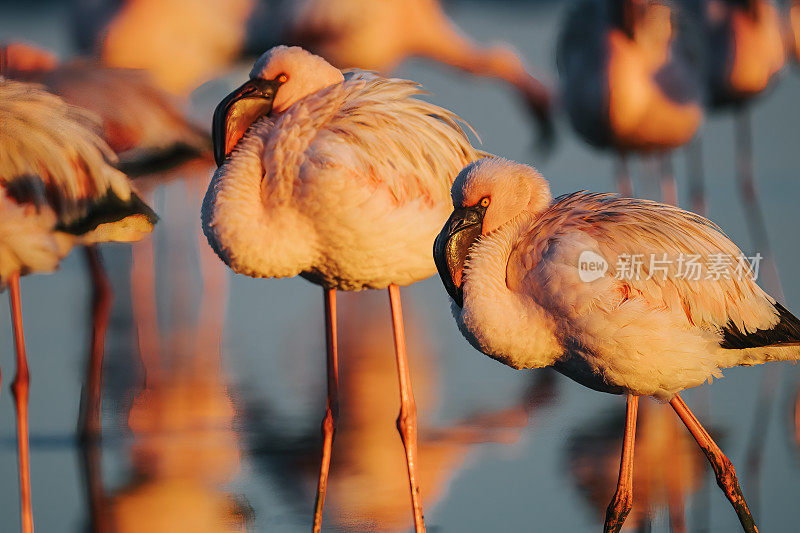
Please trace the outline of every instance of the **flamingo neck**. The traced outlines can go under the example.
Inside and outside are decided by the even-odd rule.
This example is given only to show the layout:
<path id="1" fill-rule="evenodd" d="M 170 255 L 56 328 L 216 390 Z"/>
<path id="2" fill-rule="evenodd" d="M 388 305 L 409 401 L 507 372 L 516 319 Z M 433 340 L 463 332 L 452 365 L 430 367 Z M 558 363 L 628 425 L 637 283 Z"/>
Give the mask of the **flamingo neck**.
<path id="1" fill-rule="evenodd" d="M 498 78 L 513 85 L 531 102 L 540 99 L 544 88 L 526 69 L 519 57 L 508 47 L 502 46 L 481 47 L 462 33 L 447 17 L 438 4 L 425 2 L 417 15 L 412 17 L 416 31 L 409 45 L 408 54 L 427 58 L 443 63 L 477 76 Z"/>
<path id="2" fill-rule="evenodd" d="M 525 269 L 518 262 L 514 252 L 526 228 L 530 227 L 534 214 L 524 213 L 495 231 L 482 237 L 472 247 L 464 272 L 464 309 L 454 308 L 459 328 L 474 347 L 503 363 L 515 368 L 537 368 L 552 365 L 563 351 L 554 336 L 555 322 L 535 301 L 531 295 L 525 293 L 524 280 Z"/>

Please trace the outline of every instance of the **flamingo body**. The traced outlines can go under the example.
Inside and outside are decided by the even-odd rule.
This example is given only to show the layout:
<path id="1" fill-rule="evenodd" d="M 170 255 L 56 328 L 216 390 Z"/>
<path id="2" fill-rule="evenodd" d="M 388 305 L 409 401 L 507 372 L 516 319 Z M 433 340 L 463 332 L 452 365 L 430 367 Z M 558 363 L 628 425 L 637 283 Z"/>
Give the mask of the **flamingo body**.
<path id="1" fill-rule="evenodd" d="M 709 58 L 707 72 L 708 95 L 711 105 L 715 107 L 741 104 L 768 88 L 785 62 L 785 52 L 779 15 L 775 7 L 767 0 L 750 0 L 746 2 L 711 0 L 700 3 L 704 34 L 708 40 L 708 52 Z"/>
<path id="2" fill-rule="evenodd" d="M 218 75 L 220 70 L 231 64 L 239 54 L 245 39 L 246 23 L 257 3 L 253 0 L 231 0 L 224 2 L 213 0 L 126 0 L 115 4 L 79 1 L 75 15 L 75 33 L 85 51 L 97 51 L 103 64 L 111 67 L 144 69 L 150 72 L 160 87 L 174 94 L 186 95 L 203 83 Z"/>
<path id="3" fill-rule="evenodd" d="M 532 168 L 498 159 L 478 161 L 461 172 L 452 187 L 455 208 L 466 208 L 488 196 L 492 200 L 483 220 L 483 232 L 470 247 L 461 278 L 448 283 L 462 286 L 463 308 L 453 303 L 453 314 L 462 333 L 478 350 L 515 368 L 552 367 L 591 389 L 615 394 L 650 395 L 667 401 L 682 390 L 721 375 L 721 368 L 799 358 L 800 322 L 748 278 L 688 280 L 678 277 L 674 259 L 666 276 L 657 275 L 646 261 L 639 279 L 618 278 L 617 259 L 625 254 L 676 258 L 682 254 L 724 254 L 738 259 L 742 254 L 714 223 L 687 211 L 646 200 L 620 198 L 612 194 L 574 193 L 551 201 L 546 181 Z M 579 257 L 587 251 L 608 261 L 608 271 L 588 283 L 580 278 Z M 512 188 L 525 199 L 512 202 L 501 191 Z M 448 230 L 449 222 L 436 241 L 439 248 Z M 448 277 L 447 269 L 440 266 L 443 279 Z"/>
<path id="4" fill-rule="evenodd" d="M 611 2 L 589 0 L 576 5 L 568 17 L 559 41 L 558 62 L 564 103 L 570 119 L 577 132 L 590 144 L 622 151 L 663 150 L 675 148 L 689 141 L 701 123 L 701 87 L 695 80 L 692 64 L 680 44 L 680 36 L 671 7 L 657 2 L 643 2 L 642 12 L 634 17 L 627 29 L 615 22 L 613 12 L 628 3 L 637 9 L 638 3 L 632 0 Z"/>
<path id="5" fill-rule="evenodd" d="M 301 275 L 328 288 L 351 290 L 386 287 L 391 283 L 405 285 L 430 276 L 435 270 L 430 258 L 430 244 L 447 212 L 447 190 L 459 166 L 481 156 L 472 148 L 453 113 L 413 97 L 421 92 L 416 84 L 404 80 L 388 79 L 357 71 L 343 75 L 325 63 L 333 82 L 289 104 L 284 110 L 260 119 L 250 128 L 214 176 L 203 205 L 203 226 L 210 243 L 221 259 L 236 272 L 255 277 L 285 277 Z M 284 60 L 288 55 L 296 61 L 322 65 L 319 59 L 298 48 L 273 48 L 272 63 Z"/>

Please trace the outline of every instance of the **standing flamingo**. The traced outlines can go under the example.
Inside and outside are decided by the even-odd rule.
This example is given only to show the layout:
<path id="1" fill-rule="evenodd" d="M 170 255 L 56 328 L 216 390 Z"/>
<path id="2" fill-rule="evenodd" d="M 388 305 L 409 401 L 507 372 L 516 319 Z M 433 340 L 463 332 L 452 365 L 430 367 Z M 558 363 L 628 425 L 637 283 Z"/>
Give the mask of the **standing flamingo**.
<path id="1" fill-rule="evenodd" d="M 434 257 L 443 282 L 452 299 L 452 311 L 461 332 L 476 349 L 514 368 L 550 367 L 595 391 L 627 395 L 627 419 L 618 488 L 606 514 L 605 531 L 619 531 L 632 503 L 632 457 L 638 400 L 643 395 L 669 401 L 710 461 L 719 484 L 734 507 L 745 532 L 758 531 L 740 489 L 733 466 L 677 394 L 721 375 L 721 368 L 800 358 L 800 321 L 754 282 L 754 272 L 736 247 L 714 223 L 698 215 L 665 204 L 607 194 L 575 193 L 552 200 L 546 180 L 531 167 L 497 158 L 477 161 L 460 172 L 452 187 L 454 211 L 434 243 Z"/>
<path id="2" fill-rule="evenodd" d="M 473 75 L 494 78 L 506 83 L 518 93 L 538 122 L 542 142 L 549 143 L 553 134 L 551 118 L 552 98 L 547 87 L 531 74 L 523 59 L 510 46 L 503 44 L 485 47 L 474 42 L 450 20 L 437 0 L 306 0 L 296 4 L 291 11 L 286 39 L 320 55 L 338 68 L 361 68 L 386 74 L 392 71 L 404 60 L 411 57 L 422 57 L 450 66 Z"/>
<path id="3" fill-rule="evenodd" d="M 0 224 L 0 279 L 9 286 L 16 347 L 17 374 L 11 387 L 16 399 L 21 495 L 22 530 L 27 533 L 33 530 L 30 488 L 27 414 L 29 377 L 22 325 L 19 276 L 26 273 L 53 270 L 74 244 L 85 244 L 95 285 L 107 283 L 101 272 L 95 244 L 99 242 L 137 240 L 150 231 L 156 216 L 133 192 L 126 176 L 107 163 L 115 158 L 110 149 L 91 129 L 95 124 L 87 113 L 42 90 L 37 86 L 3 79 L 0 83 Z M 97 343 L 97 323 L 93 343 Z"/>
<path id="4" fill-rule="evenodd" d="M 686 51 L 673 9 L 664 2 L 653 0 L 586 0 L 577 4 L 567 17 L 559 40 L 557 61 L 561 80 L 562 99 L 573 127 L 584 140 L 595 147 L 612 149 L 618 154 L 617 187 L 622 196 L 633 196 L 633 186 L 627 170 L 627 155 L 632 152 L 662 154 L 661 185 L 664 200 L 677 206 L 677 193 L 667 153 L 691 140 L 702 121 L 701 87 L 697 80 L 692 59 Z"/>
<path id="5" fill-rule="evenodd" d="M 257 60 L 248 80 L 220 103 L 214 115 L 213 135 L 215 156 L 219 167 L 209 187 L 202 210 L 202 224 L 211 247 L 233 271 L 253 277 L 279 278 L 300 275 L 324 288 L 328 373 L 328 401 L 323 424 L 324 443 L 314 528 L 320 530 L 333 435 L 338 414 L 337 383 L 336 290 L 389 289 L 401 395 L 398 426 L 405 448 L 416 531 L 424 531 L 416 468 L 416 409 L 410 383 L 398 286 L 424 279 L 435 271 L 428 251 L 438 226 L 446 216 L 448 188 L 459 166 L 480 157 L 458 124 L 459 119 L 450 111 L 414 98 L 421 90 L 414 82 L 381 77 L 358 71 L 344 74 L 321 58 L 300 48 L 280 46 L 269 50 Z"/>

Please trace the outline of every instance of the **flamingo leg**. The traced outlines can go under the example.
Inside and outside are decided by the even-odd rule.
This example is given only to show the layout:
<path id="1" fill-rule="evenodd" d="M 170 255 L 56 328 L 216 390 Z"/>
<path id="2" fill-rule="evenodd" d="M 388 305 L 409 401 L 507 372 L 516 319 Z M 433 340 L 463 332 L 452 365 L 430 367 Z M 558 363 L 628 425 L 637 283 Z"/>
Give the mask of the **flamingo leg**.
<path id="1" fill-rule="evenodd" d="M 323 511 L 331 457 L 333 440 L 337 425 L 339 408 L 338 401 L 338 360 L 336 302 L 336 289 L 324 289 L 327 357 L 327 388 L 328 392 L 325 416 L 322 421 L 323 447 L 317 494 L 316 498 L 313 533 L 321 532 Z"/>
<path id="2" fill-rule="evenodd" d="M 411 385 L 410 369 L 407 357 L 399 287 L 394 284 L 389 284 L 389 293 L 399 378 L 401 402 L 400 413 L 397 420 L 397 426 L 405 448 L 415 529 L 417 533 L 425 532 L 417 468 L 417 410 Z"/>
<path id="3" fill-rule="evenodd" d="M 97 533 L 107 533 L 110 529 L 106 520 L 106 514 L 104 510 L 104 501 L 105 495 L 101 468 L 102 460 L 102 449 L 98 439 L 88 439 L 80 444 L 80 459 L 87 503 L 89 509 L 90 531 Z"/>
<path id="4" fill-rule="evenodd" d="M 674 455 L 669 459 L 671 467 L 666 474 L 666 492 L 668 507 L 670 529 L 672 533 L 686 533 L 685 506 L 684 483 L 683 483 L 686 461 L 691 459 L 679 453 Z M 677 424 L 669 423 L 668 428 L 670 442 L 677 442 Z"/>
<path id="5" fill-rule="evenodd" d="M 671 153 L 666 153 L 660 154 L 660 183 L 663 202 L 677 207 L 679 202 L 678 198 L 677 186 L 672 163 L 672 158 Z"/>
<path id="6" fill-rule="evenodd" d="M 633 183 L 630 176 L 626 156 L 620 153 L 616 161 L 616 167 L 615 172 L 617 189 L 622 197 L 634 197 L 634 192 Z"/>
<path id="7" fill-rule="evenodd" d="M 9 289 L 16 350 L 16 375 L 11 387 L 15 399 L 17 415 L 17 426 L 20 490 L 21 516 L 21 528 L 23 533 L 33 533 L 33 522 L 31 498 L 29 452 L 28 422 L 29 372 L 27 362 L 22 319 L 19 276 L 18 271 L 9 278 Z"/>
<path id="8" fill-rule="evenodd" d="M 83 440 L 95 438 L 99 435 L 101 426 L 100 419 L 102 395 L 102 372 L 105 336 L 109 320 L 113 294 L 110 282 L 103 266 L 97 245 L 85 246 L 85 251 L 93 286 L 93 299 L 92 303 L 93 323 L 89 357 L 87 364 L 87 381 L 85 386 L 79 423 L 79 429 Z"/>
<path id="9" fill-rule="evenodd" d="M 627 399 L 626 425 L 623 443 L 619 476 L 617 488 L 614 496 L 607 509 L 604 529 L 604 533 L 615 533 L 619 532 L 633 505 L 633 468 L 634 448 L 639 396 L 628 394 Z"/>
<path id="10" fill-rule="evenodd" d="M 744 531 L 748 533 L 757 533 L 758 530 L 739 486 L 734 467 L 684 402 L 678 395 L 669 402 L 689 430 L 707 457 L 715 473 L 718 485 L 726 495 L 737 513 Z"/>
<path id="11" fill-rule="evenodd" d="M 779 302 L 784 302 L 785 298 L 774 258 L 772 253 L 762 209 L 759 200 L 755 184 L 754 171 L 752 135 L 749 112 L 742 110 L 736 114 L 736 134 L 737 170 L 740 193 L 749 227 L 753 246 L 763 257 L 762 271 L 766 288 Z"/>
<path id="12" fill-rule="evenodd" d="M 706 215 L 707 209 L 705 197 L 705 187 L 704 170 L 702 156 L 702 141 L 700 136 L 696 136 L 688 145 L 686 150 L 688 165 L 690 210 L 702 216 Z"/>

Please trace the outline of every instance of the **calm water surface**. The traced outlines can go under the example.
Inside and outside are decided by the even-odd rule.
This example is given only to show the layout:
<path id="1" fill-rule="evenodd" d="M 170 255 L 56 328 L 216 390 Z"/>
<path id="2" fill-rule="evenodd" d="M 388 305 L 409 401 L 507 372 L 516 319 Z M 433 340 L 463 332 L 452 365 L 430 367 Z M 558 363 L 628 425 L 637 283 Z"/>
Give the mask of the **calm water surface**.
<path id="1" fill-rule="evenodd" d="M 82 255 L 74 252 L 56 275 L 24 278 L 23 305 L 32 378 L 31 399 L 32 490 L 38 531 L 77 531 L 114 522 L 121 531 L 306 531 L 310 526 L 320 442 L 318 428 L 324 405 L 324 344 L 321 289 L 300 279 L 261 281 L 229 274 L 210 254 L 199 234 L 198 205 L 211 169 L 196 162 L 171 172 L 174 179 L 147 192 L 162 217 L 151 244 L 107 246 L 102 250 L 117 293 L 107 341 L 102 449 L 80 450 L 74 439 L 89 333 L 89 290 Z M 457 333 L 439 280 L 430 279 L 403 290 L 413 376 L 421 418 L 420 459 L 427 522 L 431 531 L 598 531 L 615 482 L 624 416 L 624 398 L 592 392 L 556 374 L 514 371 L 478 354 Z M 387 295 L 379 292 L 340 296 L 342 388 L 341 426 L 336 439 L 325 526 L 333 531 L 406 530 L 411 526 L 402 447 L 393 425 L 398 406 Z M 684 394 L 692 405 L 708 413 L 709 425 L 736 466 L 762 532 L 792 531 L 800 521 L 800 457 L 791 422 L 792 401 L 800 381 L 800 368 L 776 364 L 766 379 L 774 399 L 765 420 L 760 481 L 747 463 L 756 403 L 767 368 L 730 369 L 722 380 Z M 559 148 L 546 160 L 533 154 L 533 131 L 523 109 L 508 90 L 491 81 L 466 79 L 417 60 L 404 64 L 399 74 L 422 82 L 436 101 L 449 106 L 472 124 L 481 135 L 486 150 L 539 166 L 557 195 L 580 189 L 611 190 L 612 160 L 587 148 L 562 124 Z M 667 494 L 683 494 L 689 531 L 737 531 L 738 520 L 670 409 L 649 401 L 642 409 L 637 457 L 637 504 L 628 524 L 668 531 Z M 798 233 L 800 74 L 789 67 L 773 92 L 753 107 L 757 179 L 789 308 L 800 310 L 800 282 L 792 275 L 800 261 Z M 511 41 L 543 75 L 554 78 L 553 50 L 562 7 L 497 6 L 491 2 L 452 5 L 451 14 L 476 39 Z M 708 119 L 704 137 L 710 216 L 747 251 L 752 251 L 734 179 L 732 118 L 721 116 Z M 0 397 L 0 531 L 19 529 L 14 410 L 8 388 L 14 369 L 9 313 L 0 308 L 0 330 L 7 338 L 0 353 L 3 382 Z M 70 47 L 62 10 L 1 6 L 0 39 L 27 38 L 68 54 Z M 206 89 L 195 99 L 197 116 L 207 116 L 220 97 L 244 75 L 244 67 L 228 81 Z M 683 154 L 675 160 L 683 200 L 686 192 Z"/>

